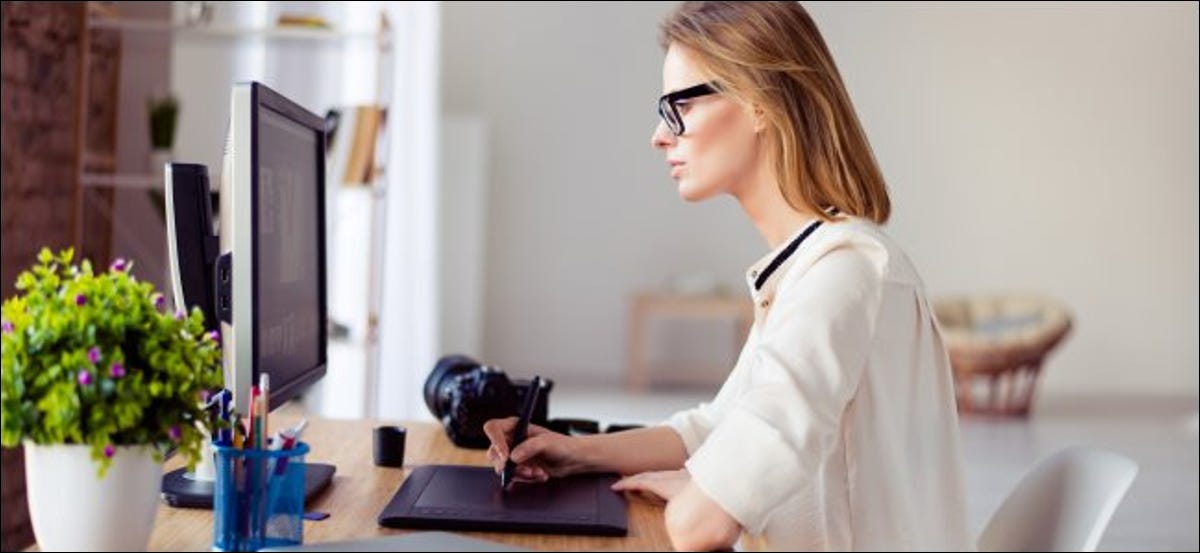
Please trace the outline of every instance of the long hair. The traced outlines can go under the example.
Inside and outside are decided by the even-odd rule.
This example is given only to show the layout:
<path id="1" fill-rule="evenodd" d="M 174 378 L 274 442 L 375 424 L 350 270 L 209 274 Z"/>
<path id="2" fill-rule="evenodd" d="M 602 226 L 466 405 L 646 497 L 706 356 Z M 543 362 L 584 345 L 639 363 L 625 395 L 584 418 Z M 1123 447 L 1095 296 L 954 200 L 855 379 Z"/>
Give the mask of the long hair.
<path id="1" fill-rule="evenodd" d="M 799 2 L 684 2 L 660 24 L 660 45 L 665 49 L 674 44 L 684 47 L 727 95 L 744 104 L 762 110 L 766 123 L 772 163 L 783 197 L 795 209 L 830 218 L 825 209 L 833 206 L 843 213 L 868 218 L 882 225 L 889 217 L 891 208 L 887 187 L 831 55 L 813 20 Z"/>

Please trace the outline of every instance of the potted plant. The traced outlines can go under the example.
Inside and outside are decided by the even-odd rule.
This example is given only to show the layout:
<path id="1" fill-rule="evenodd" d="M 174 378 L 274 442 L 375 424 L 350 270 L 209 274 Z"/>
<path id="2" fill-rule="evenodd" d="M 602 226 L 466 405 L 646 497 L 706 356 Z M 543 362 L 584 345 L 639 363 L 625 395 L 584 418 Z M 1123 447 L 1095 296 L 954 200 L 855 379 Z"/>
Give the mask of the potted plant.
<path id="1" fill-rule="evenodd" d="M 151 96 L 147 101 L 147 109 L 149 124 L 151 149 L 151 171 L 156 173 L 163 170 L 163 165 L 171 160 L 172 156 L 173 143 L 176 131 L 179 109 L 178 101 L 173 95 L 167 94 L 160 96 Z"/>
<path id="2" fill-rule="evenodd" d="M 2 303 L 2 369 L 0 373 L 2 443 L 6 448 L 24 444 L 31 521 L 41 550 L 145 550 L 156 514 L 164 451 L 172 447 L 194 466 L 209 435 L 203 403 L 209 390 L 221 387 L 220 345 L 217 333 L 205 333 L 201 311 L 164 313 L 164 298 L 151 284 L 138 281 L 130 271 L 133 263 L 118 259 L 106 270 L 96 274 L 87 259 L 74 266 L 72 249 L 56 254 L 43 248 L 34 267 L 20 274 L 15 285 L 19 294 Z"/>

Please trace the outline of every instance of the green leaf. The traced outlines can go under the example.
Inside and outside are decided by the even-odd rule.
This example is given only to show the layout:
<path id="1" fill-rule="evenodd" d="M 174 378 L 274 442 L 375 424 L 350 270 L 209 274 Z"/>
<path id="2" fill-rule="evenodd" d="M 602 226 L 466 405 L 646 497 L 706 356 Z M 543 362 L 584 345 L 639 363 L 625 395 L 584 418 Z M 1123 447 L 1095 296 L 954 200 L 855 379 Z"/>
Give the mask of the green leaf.
<path id="1" fill-rule="evenodd" d="M 91 262 L 85 259 L 74 265 L 74 251 L 55 253 L 43 248 L 37 263 L 17 276 L 18 295 L 3 302 L 3 319 L 12 325 L 12 331 L 3 335 L 2 369 L 0 373 L 0 437 L 5 445 L 15 445 L 26 439 L 39 443 L 88 443 L 101 471 L 111 462 L 102 455 L 107 444 L 157 444 L 169 442 L 166 433 L 173 425 L 185 429 L 178 447 L 193 463 L 206 436 L 192 426 L 209 422 L 196 402 L 201 390 L 221 386 L 220 346 L 203 339 L 203 315 L 194 310 L 184 322 L 153 307 L 154 285 L 137 280 L 131 271 L 94 273 Z M 123 363 L 126 376 L 115 380 L 108 373 L 113 362 Z M 81 369 L 91 372 L 91 384 L 82 387 L 77 380 Z M 94 365 L 88 358 L 88 350 L 99 347 L 103 358 Z M 82 307 L 74 301 L 77 294 L 83 294 L 88 300 Z"/>

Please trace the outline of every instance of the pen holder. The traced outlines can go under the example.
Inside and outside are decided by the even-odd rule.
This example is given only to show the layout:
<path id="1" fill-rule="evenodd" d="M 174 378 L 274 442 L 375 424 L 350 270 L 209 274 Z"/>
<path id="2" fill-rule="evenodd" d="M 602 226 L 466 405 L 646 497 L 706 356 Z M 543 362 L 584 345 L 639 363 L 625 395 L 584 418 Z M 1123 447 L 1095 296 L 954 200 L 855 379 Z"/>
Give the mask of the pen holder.
<path id="1" fill-rule="evenodd" d="M 308 445 L 303 442 L 288 450 L 241 449 L 225 446 L 214 446 L 215 453 L 216 475 L 213 503 L 214 524 L 213 551 L 255 551 L 267 547 L 297 545 L 303 543 L 303 523 L 305 484 L 305 468 L 304 457 L 309 451 Z"/>

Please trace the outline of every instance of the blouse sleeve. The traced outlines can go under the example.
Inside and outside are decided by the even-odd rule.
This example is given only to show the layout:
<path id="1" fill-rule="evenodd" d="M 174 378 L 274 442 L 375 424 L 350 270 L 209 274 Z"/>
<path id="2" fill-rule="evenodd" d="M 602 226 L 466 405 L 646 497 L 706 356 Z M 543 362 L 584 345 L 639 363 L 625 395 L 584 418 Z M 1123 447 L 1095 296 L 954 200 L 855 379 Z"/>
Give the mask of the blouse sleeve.
<path id="1" fill-rule="evenodd" d="M 781 282 L 752 355 L 750 377 L 745 389 L 716 422 L 700 413 L 682 427 L 697 428 L 713 425 L 705 440 L 694 449 L 686 465 L 694 482 L 751 534 L 760 534 L 773 511 L 791 498 L 804 495 L 819 462 L 838 443 L 842 415 L 854 395 L 869 353 L 882 287 L 881 272 L 862 250 L 846 247 L 827 252 L 799 277 Z M 817 513 L 821 498 L 811 497 Z"/>

